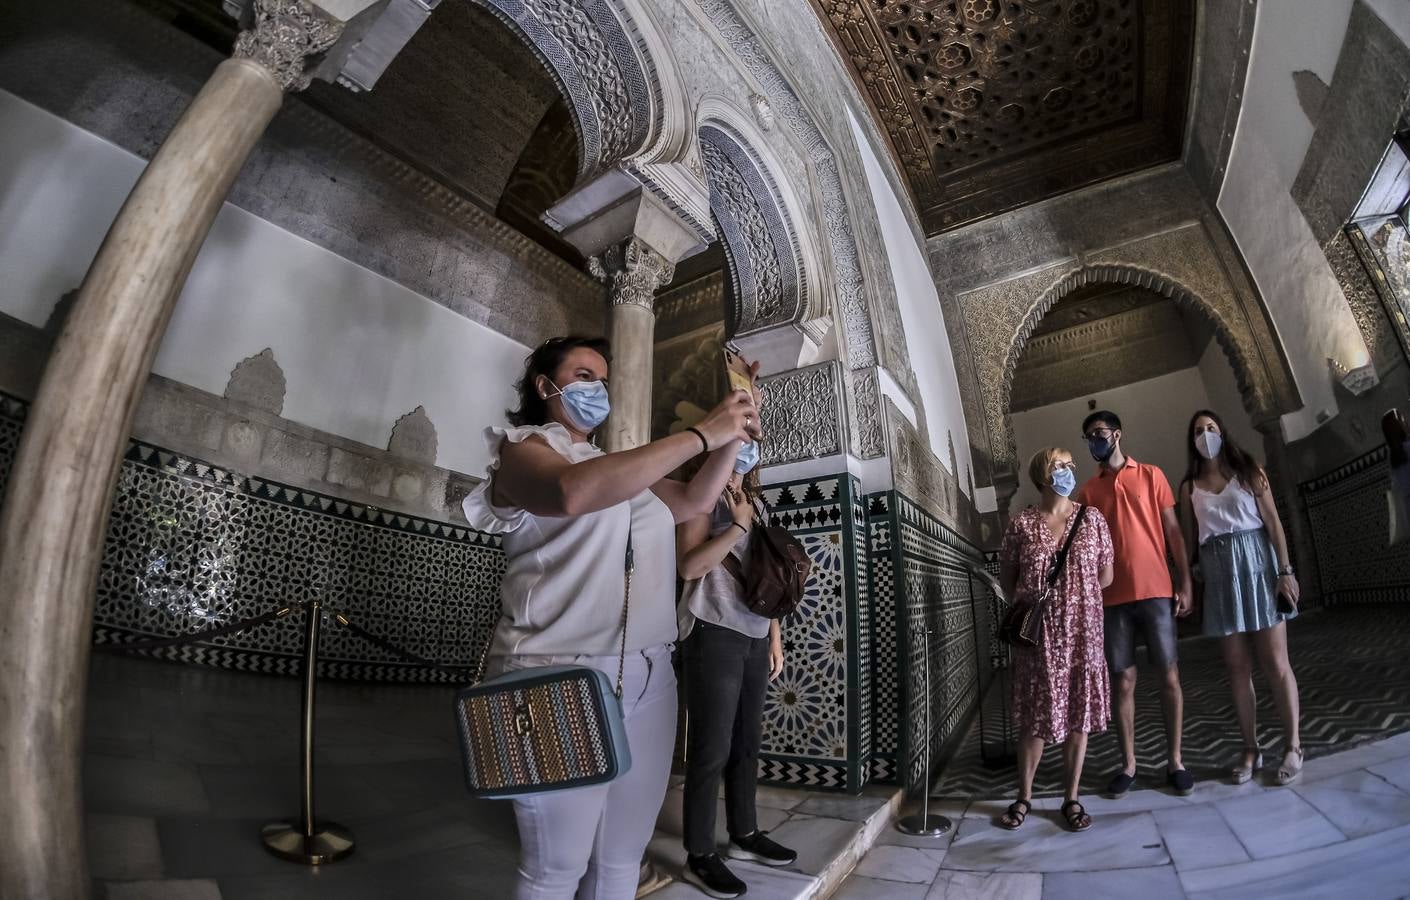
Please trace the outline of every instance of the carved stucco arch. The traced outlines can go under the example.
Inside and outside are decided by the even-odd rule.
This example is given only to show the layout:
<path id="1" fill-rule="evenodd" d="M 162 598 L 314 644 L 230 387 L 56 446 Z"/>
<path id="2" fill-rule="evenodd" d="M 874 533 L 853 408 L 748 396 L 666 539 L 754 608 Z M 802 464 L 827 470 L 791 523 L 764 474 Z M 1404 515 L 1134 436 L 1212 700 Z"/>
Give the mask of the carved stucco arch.
<path id="1" fill-rule="evenodd" d="M 733 290 L 733 304 L 726 317 L 730 336 L 742 336 L 781 325 L 801 323 L 809 314 L 810 270 L 805 264 L 796 217 L 772 168 L 765 159 L 759 141 L 750 139 L 740 117 L 714 103 L 702 107 L 709 112 L 698 128 L 699 150 L 709 194 L 709 204 L 728 263 L 729 276 Z"/>
<path id="2" fill-rule="evenodd" d="M 610 0 L 470 0 L 492 12 L 525 42 L 549 71 L 572 110 L 579 141 L 578 185 L 618 163 L 640 152 L 660 133 L 661 83 L 654 60 L 647 49 L 634 19 Z"/>
<path id="3" fill-rule="evenodd" d="M 997 387 L 997 404 L 987 404 L 991 447 L 994 452 L 995 483 L 1017 484 L 1018 468 L 1010 407 L 1014 375 L 1029 337 L 1040 322 L 1055 305 L 1079 289 L 1102 284 L 1143 288 L 1171 299 L 1184 311 L 1192 312 L 1209 324 L 1234 373 L 1243 404 L 1256 426 L 1263 427 L 1289 409 L 1280 408 L 1277 399 L 1283 392 L 1277 383 L 1278 373 L 1270 372 L 1259 360 L 1251 330 L 1240 323 L 1231 323 L 1217 306 L 1172 276 L 1147 267 L 1120 263 L 1077 266 L 1059 277 L 1029 303 L 1017 329 L 1010 339 L 1001 378 Z"/>

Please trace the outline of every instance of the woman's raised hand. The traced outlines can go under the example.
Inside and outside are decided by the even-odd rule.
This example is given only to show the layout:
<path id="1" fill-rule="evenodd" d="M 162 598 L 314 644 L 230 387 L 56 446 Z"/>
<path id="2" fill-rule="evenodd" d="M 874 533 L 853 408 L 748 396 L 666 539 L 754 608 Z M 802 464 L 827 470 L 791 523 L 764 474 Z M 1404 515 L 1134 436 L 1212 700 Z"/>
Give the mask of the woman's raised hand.
<path id="1" fill-rule="evenodd" d="M 758 412 L 751 395 L 745 390 L 735 390 L 728 395 L 696 426 L 705 437 L 710 451 L 717 450 L 735 440 L 746 441 L 756 440 L 761 436 Z"/>

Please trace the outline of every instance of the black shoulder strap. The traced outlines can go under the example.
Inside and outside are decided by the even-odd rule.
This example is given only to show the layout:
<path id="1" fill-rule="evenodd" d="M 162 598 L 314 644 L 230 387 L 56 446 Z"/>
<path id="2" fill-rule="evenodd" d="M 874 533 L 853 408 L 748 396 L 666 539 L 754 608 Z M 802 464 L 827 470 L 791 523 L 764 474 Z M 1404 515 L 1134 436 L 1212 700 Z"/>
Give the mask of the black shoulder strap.
<path id="1" fill-rule="evenodd" d="M 1065 541 L 1055 558 L 1048 579 L 1050 585 L 1054 585 L 1065 567 L 1066 559 L 1076 535 L 1081 527 L 1088 505 L 1084 504 L 1079 507 L 1073 526 L 1068 533 Z"/>

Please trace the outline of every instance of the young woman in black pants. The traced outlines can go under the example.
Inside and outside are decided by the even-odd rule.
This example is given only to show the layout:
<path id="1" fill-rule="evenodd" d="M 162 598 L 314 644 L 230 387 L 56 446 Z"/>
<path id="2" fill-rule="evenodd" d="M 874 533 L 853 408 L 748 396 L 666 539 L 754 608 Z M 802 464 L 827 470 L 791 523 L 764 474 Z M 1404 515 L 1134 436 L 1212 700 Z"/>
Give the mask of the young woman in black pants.
<path id="1" fill-rule="evenodd" d="M 758 443 L 741 447 L 733 474 L 711 513 L 680 524 L 677 530 L 678 568 L 686 584 L 679 610 L 688 709 L 687 768 L 684 790 L 684 841 L 688 856 L 683 878 L 714 898 L 734 898 L 746 893 L 746 885 L 725 865 L 715 841 L 716 803 L 720 781 L 724 779 L 729 857 L 782 867 L 794 863 L 797 854 L 773 841 L 757 828 L 755 793 L 764 701 L 769 683 L 783 671 L 783 654 L 778 621 L 757 616 L 746 607 L 739 577 L 747 564 L 750 536 L 756 516 L 764 515 L 757 473 Z"/>

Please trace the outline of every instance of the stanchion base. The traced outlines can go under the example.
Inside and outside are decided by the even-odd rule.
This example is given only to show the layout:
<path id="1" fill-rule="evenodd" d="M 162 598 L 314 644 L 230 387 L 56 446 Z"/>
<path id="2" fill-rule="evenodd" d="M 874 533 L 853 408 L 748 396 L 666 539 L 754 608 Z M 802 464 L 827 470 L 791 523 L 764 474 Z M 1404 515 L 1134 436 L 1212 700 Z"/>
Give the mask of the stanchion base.
<path id="1" fill-rule="evenodd" d="M 923 816 L 918 814 L 903 817 L 895 824 L 898 830 L 908 835 L 926 837 L 941 837 L 952 829 L 952 823 L 948 818 L 938 815 Z"/>
<path id="2" fill-rule="evenodd" d="M 334 862 L 345 857 L 353 851 L 355 844 L 352 831 L 335 823 L 323 821 L 315 823 L 317 830 L 311 836 L 303 834 L 301 827 L 291 822 L 278 822 L 267 825 L 262 829 L 262 840 L 268 850 L 280 858 L 309 865 L 321 865 Z"/>

